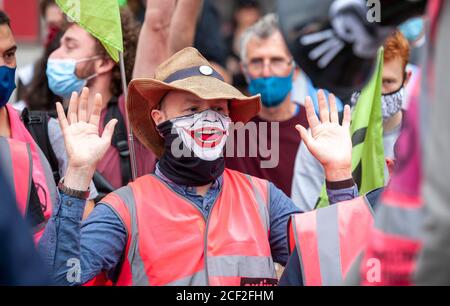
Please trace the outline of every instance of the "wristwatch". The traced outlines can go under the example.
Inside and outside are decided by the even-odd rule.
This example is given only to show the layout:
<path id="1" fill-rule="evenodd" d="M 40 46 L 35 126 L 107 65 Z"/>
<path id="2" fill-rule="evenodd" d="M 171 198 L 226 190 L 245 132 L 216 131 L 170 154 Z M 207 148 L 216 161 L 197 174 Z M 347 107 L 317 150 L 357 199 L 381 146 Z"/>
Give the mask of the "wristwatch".
<path id="1" fill-rule="evenodd" d="M 68 196 L 77 198 L 83 200 L 87 200 L 89 196 L 90 192 L 90 191 L 89 187 L 87 191 L 82 191 L 69 188 L 64 185 L 64 177 L 59 181 L 58 186 L 59 190 L 63 193 Z"/>

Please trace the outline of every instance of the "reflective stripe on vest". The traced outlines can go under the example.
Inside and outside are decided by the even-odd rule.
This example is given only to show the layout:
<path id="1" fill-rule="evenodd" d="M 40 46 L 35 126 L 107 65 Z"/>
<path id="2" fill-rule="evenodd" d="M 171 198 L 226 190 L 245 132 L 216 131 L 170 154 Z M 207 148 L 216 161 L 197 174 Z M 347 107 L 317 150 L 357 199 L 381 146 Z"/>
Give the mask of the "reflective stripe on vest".
<path id="1" fill-rule="evenodd" d="M 365 197 L 358 197 L 352 200 L 339 203 L 305 213 L 292 215 L 289 225 L 289 234 L 290 250 L 296 247 L 301 267 L 304 285 L 340 285 L 355 259 L 365 247 L 370 227 L 373 222 L 372 210 Z"/>
<path id="2" fill-rule="evenodd" d="M 360 271 L 361 284 L 366 285 L 402 285 L 400 286 L 413 285 L 412 280 L 418 254 L 422 246 L 420 238 L 424 216 L 423 204 L 420 196 L 410 196 L 403 193 L 397 192 L 388 187 L 384 192 L 378 205 L 376 211 L 375 223 L 370 233 L 370 241 L 365 252 Z M 376 267 L 380 271 L 371 271 L 375 266 L 369 264 L 375 258 L 379 264 Z"/>
<path id="3" fill-rule="evenodd" d="M 4 137 L 0 137 L 0 167 L 5 170 L 4 172 L 11 189 L 15 197 L 20 212 L 25 216 L 27 212 L 30 196 L 32 179 L 33 163 L 31 150 L 29 144 L 24 142 L 9 138 Z M 44 211 L 44 217 L 45 221 L 33 228 L 34 241 L 37 243 L 42 235 L 47 221 L 51 217 L 52 209 L 57 200 L 56 187 L 53 178 L 53 174 L 41 151 L 39 149 L 39 156 L 45 172 L 46 177 L 46 181 L 41 184 L 46 184 L 50 193 L 50 203 L 46 203 L 46 208 Z"/>
<path id="4" fill-rule="evenodd" d="M 32 176 L 32 159 L 29 145 L 25 143 L 8 138 L 0 137 L 0 168 L 4 170 L 4 173 L 10 186 L 13 195 L 14 195 L 20 212 L 25 216 L 28 208 L 28 203 L 30 195 Z"/>
<path id="5" fill-rule="evenodd" d="M 110 206 L 121 219 L 127 230 L 126 258 L 123 262 L 117 281 L 117 285 L 240 285 L 242 277 L 276 279 L 274 264 L 272 260 L 269 242 L 268 201 L 269 203 L 268 182 L 227 169 L 224 171 L 222 188 L 206 220 L 198 207 L 187 199 L 176 193 L 154 175 L 145 176 L 105 197 L 102 202 Z"/>

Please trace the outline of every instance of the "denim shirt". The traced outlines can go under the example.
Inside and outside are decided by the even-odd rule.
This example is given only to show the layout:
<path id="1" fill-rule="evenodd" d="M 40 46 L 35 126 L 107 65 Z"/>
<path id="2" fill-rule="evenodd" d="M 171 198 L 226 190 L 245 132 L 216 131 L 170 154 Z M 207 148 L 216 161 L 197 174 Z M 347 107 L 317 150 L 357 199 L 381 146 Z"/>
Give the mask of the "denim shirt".
<path id="1" fill-rule="evenodd" d="M 99 203 L 86 220 L 82 220 L 85 201 L 71 197 L 61 193 L 60 202 L 48 224 L 39 245 L 39 249 L 46 263 L 52 271 L 57 283 L 63 285 L 77 285 L 85 283 L 104 271 L 110 275 L 115 272 L 125 250 L 127 239 L 126 230 L 121 220 L 109 206 Z M 270 225 L 270 235 L 269 239 L 273 260 L 285 266 L 288 256 L 287 231 L 286 233 L 288 219 L 291 214 L 300 212 L 291 200 L 279 189 L 270 183 L 270 207 L 269 211 Z M 215 180 L 204 197 L 196 194 L 195 187 L 178 185 L 172 182 L 161 173 L 157 167 L 155 175 L 167 183 L 171 189 L 192 202 L 201 210 L 205 217 L 209 216 L 212 205 L 218 196 L 223 184 L 223 175 Z M 328 190 L 330 204 L 351 199 L 358 195 L 357 187 L 336 190 Z"/>

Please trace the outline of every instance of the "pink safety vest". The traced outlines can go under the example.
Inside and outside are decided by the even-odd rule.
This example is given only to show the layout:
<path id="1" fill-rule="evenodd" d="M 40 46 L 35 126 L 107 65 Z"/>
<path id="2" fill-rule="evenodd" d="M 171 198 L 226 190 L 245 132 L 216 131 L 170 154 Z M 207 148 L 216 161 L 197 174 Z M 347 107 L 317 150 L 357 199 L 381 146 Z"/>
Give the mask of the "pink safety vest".
<path id="1" fill-rule="evenodd" d="M 58 195 L 52 171 L 44 155 L 27 130 L 21 121 L 17 111 L 9 105 L 6 105 L 10 122 L 11 134 L 11 138 L 0 137 L 0 162 L 9 183 L 10 187 L 15 195 L 18 207 L 21 213 L 25 216 L 27 211 L 28 203 L 30 197 L 31 183 L 33 180 L 42 209 L 45 221 L 33 228 L 33 232 L 35 243 L 39 241 L 44 231 L 45 225 L 52 214 L 52 209 L 57 203 L 58 199 Z"/>
<path id="2" fill-rule="evenodd" d="M 292 215 L 289 225 L 288 239 L 291 253 L 296 247 L 302 271 L 303 284 L 307 286 L 340 285 L 345 278 L 350 268 L 367 243 L 369 231 L 373 221 L 373 215 L 372 210 L 365 197 L 357 197 L 355 199 L 335 204 L 305 213 Z"/>

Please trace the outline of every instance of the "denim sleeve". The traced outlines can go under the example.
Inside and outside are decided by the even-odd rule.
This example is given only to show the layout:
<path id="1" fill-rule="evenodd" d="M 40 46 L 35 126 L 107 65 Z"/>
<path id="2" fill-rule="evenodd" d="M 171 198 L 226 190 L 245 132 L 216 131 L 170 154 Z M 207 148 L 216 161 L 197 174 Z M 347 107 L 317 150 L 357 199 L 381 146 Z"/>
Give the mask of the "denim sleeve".
<path id="1" fill-rule="evenodd" d="M 293 252 L 289 258 L 284 271 L 281 277 L 278 285 L 281 286 L 303 286 L 303 279 L 301 267 L 296 247 L 293 251 Z"/>
<path id="2" fill-rule="evenodd" d="M 288 259 L 287 228 L 287 223 L 290 216 L 292 214 L 301 212 L 297 206 L 293 203 L 291 199 L 284 194 L 284 192 L 279 189 L 272 183 L 270 183 L 269 191 L 270 195 L 269 213 L 270 223 L 270 234 L 269 239 L 273 260 L 281 265 L 285 266 Z"/>
<path id="3" fill-rule="evenodd" d="M 358 197 L 359 193 L 356 185 L 355 183 L 352 187 L 340 189 L 331 189 L 327 188 L 327 192 L 329 200 L 329 203 L 332 204 L 338 203 L 344 201 L 350 200 L 356 197 Z"/>
<path id="4" fill-rule="evenodd" d="M 270 183 L 270 203 L 269 207 L 270 229 L 270 234 L 269 239 L 273 260 L 281 265 L 285 266 L 289 256 L 288 252 L 287 231 L 287 225 L 290 215 L 294 213 L 301 213 L 300 209 L 293 203 L 291 199 L 280 190 L 274 184 Z M 358 191 L 355 184 L 353 187 L 349 188 L 335 190 L 327 189 L 330 203 L 332 204 L 343 201 L 352 199 L 358 195 Z"/>
<path id="5" fill-rule="evenodd" d="M 55 211 L 47 226 L 44 234 L 40 242 L 39 249 L 51 271 L 56 283 L 60 285 L 79 285 L 87 282 L 103 271 L 109 272 L 115 269 L 119 262 L 126 245 L 127 233 L 119 217 L 107 206 L 103 204 L 98 204 L 86 220 L 81 221 L 86 201 L 70 197 L 61 193 L 61 201 L 59 206 Z"/>

